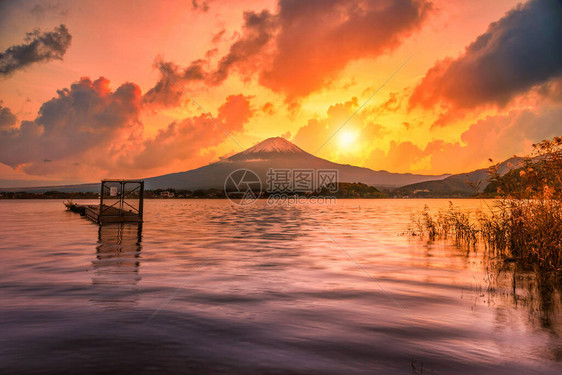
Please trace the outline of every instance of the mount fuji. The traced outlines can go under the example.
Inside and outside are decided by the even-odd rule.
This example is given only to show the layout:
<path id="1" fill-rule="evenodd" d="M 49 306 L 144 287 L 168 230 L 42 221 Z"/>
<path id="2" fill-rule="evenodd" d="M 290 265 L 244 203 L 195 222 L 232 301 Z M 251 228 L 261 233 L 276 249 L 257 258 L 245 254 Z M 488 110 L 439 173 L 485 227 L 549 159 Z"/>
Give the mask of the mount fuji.
<path id="1" fill-rule="evenodd" d="M 371 169 L 335 163 L 315 156 L 307 152 L 285 139 L 280 137 L 267 139 L 248 149 L 217 162 L 197 169 L 145 179 L 145 185 L 146 189 L 170 188 L 190 190 L 214 188 L 223 188 L 226 179 L 230 173 L 238 169 L 250 169 L 260 177 L 263 185 L 266 181 L 266 174 L 269 169 L 327 169 L 338 170 L 339 182 L 361 182 L 379 188 L 394 188 L 414 183 L 443 179 L 450 175 L 423 175 L 390 173 L 386 171 L 375 171 Z"/>
<path id="2" fill-rule="evenodd" d="M 282 137 L 274 137 L 265 140 L 250 148 L 217 162 L 192 170 L 153 177 L 145 179 L 145 188 L 150 190 L 171 188 L 179 190 L 190 190 L 216 188 L 223 188 L 226 179 L 230 173 L 238 169 L 250 169 L 260 177 L 263 185 L 266 181 L 266 174 L 269 169 L 327 169 L 338 170 L 339 182 L 359 182 L 379 188 L 390 189 L 421 182 L 443 179 L 451 175 L 425 175 L 392 173 L 384 170 L 375 171 L 367 168 L 335 163 L 315 156 L 307 152 Z M 36 188 L 14 188 L 1 190 L 37 192 L 51 190 L 67 192 L 89 191 L 97 192 L 99 188 L 99 183 L 59 186 L 52 186 Z"/>

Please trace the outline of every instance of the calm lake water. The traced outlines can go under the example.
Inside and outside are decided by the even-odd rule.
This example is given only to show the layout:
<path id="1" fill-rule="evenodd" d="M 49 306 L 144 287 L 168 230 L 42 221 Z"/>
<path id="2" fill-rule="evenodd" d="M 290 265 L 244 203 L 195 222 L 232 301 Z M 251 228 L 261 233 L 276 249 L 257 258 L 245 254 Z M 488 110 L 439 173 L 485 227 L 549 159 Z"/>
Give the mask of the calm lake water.
<path id="1" fill-rule="evenodd" d="M 328 373 L 521 374 L 562 372 L 562 319 L 560 291 L 507 264 L 485 256 L 481 248 L 471 252 L 447 242 L 430 243 L 405 234 L 412 213 L 422 210 L 425 203 L 434 208 L 446 208 L 449 200 L 340 200 L 334 205 L 267 206 L 264 200 L 243 209 L 223 200 L 145 200 L 145 221 L 141 229 L 134 225 L 98 226 L 64 209 L 62 201 L 46 200 L 0 201 L 0 374 L 39 373 L 217 373 Z M 457 206 L 476 209 L 486 205 L 480 200 L 453 200 Z"/>

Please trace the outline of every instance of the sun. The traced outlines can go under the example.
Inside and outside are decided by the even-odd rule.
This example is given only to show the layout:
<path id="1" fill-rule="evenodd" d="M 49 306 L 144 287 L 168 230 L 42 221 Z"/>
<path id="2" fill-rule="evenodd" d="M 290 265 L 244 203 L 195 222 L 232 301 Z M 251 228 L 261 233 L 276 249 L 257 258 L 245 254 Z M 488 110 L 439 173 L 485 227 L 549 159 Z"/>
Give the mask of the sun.
<path id="1" fill-rule="evenodd" d="M 351 130 L 342 130 L 339 135 L 338 140 L 339 138 L 339 146 L 341 149 L 350 150 L 355 144 L 355 142 L 357 138 L 357 134 L 355 131 Z"/>

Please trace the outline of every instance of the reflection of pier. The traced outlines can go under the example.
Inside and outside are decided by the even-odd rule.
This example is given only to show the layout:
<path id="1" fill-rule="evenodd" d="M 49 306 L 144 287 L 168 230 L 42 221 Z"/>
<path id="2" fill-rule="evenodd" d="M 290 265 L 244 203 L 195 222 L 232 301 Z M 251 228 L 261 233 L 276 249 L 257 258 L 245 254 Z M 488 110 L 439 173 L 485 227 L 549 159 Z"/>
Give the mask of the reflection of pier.
<path id="1" fill-rule="evenodd" d="M 100 225 L 98 235 L 98 244 L 96 248 L 96 258 L 93 262 L 94 272 L 91 283 L 99 288 L 95 301 L 115 307 L 136 302 L 135 288 L 131 289 L 141 280 L 139 273 L 139 258 L 141 249 L 142 231 L 142 224 L 123 223 Z"/>

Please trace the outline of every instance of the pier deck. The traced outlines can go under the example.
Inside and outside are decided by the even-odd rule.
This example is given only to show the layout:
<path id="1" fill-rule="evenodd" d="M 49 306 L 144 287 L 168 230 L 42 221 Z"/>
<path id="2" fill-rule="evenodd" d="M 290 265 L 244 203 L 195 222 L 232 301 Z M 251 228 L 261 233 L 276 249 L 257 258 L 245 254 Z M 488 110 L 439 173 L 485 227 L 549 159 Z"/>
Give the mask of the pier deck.
<path id="1" fill-rule="evenodd" d="M 99 224 L 107 223 L 126 222 L 142 222 L 142 218 L 139 214 L 114 207 L 104 206 L 100 209 L 100 205 L 88 205 L 85 209 L 85 216 L 91 220 Z"/>
<path id="2" fill-rule="evenodd" d="M 69 206 L 69 210 L 73 212 L 80 213 L 80 215 L 85 217 L 99 224 L 109 223 L 130 222 L 142 222 L 142 217 L 135 212 L 127 211 L 115 207 L 105 206 L 100 210 L 100 205 L 83 205 L 76 204 Z"/>
<path id="3" fill-rule="evenodd" d="M 96 205 L 85 205 L 73 204 L 69 202 L 65 204 L 70 211 L 79 213 L 98 224 L 130 222 L 138 223 L 143 221 L 143 203 L 144 181 L 140 180 L 102 180 L 101 184 L 100 199 L 100 204 Z"/>

